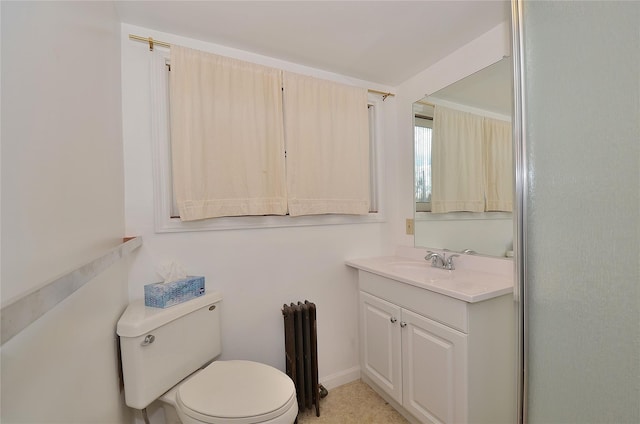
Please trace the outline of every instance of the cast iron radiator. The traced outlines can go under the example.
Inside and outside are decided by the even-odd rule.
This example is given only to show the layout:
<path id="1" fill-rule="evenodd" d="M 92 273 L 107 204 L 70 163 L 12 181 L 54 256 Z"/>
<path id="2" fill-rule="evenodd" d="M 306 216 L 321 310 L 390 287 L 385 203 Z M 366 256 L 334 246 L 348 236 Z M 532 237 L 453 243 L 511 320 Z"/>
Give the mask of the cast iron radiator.
<path id="1" fill-rule="evenodd" d="M 316 416 L 320 416 L 319 404 L 320 396 L 324 397 L 327 393 L 326 389 L 319 384 L 318 379 L 317 342 L 316 305 L 306 300 L 297 304 L 283 305 L 282 311 L 284 318 L 286 365 L 286 373 L 294 382 L 296 389 L 299 411 L 310 409 L 315 405 Z"/>

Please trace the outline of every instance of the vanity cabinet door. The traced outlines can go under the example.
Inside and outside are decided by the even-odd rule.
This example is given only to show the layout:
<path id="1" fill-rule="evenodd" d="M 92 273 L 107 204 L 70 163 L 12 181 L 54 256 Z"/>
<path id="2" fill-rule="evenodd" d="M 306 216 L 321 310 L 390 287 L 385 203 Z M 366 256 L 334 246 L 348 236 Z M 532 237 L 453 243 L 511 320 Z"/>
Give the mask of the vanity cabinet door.
<path id="1" fill-rule="evenodd" d="M 364 371 L 378 386 L 389 394 L 397 403 L 402 403 L 402 379 L 401 356 L 401 336 L 400 327 L 401 309 L 397 306 L 364 292 L 360 292 L 360 318 L 361 350 L 361 363 Z"/>
<path id="2" fill-rule="evenodd" d="M 423 423 L 439 423 L 450 424 L 467 422 L 466 406 L 467 368 L 466 364 L 467 348 L 467 335 L 425 317 L 403 309 L 402 314 L 402 336 L 404 400 L 403 406 Z"/>

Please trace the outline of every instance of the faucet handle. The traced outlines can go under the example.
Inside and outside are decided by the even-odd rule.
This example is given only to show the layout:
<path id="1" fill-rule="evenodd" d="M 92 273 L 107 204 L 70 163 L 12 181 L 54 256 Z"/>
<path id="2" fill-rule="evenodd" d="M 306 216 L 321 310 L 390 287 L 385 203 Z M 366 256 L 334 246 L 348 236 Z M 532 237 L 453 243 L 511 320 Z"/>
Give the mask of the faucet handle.
<path id="1" fill-rule="evenodd" d="M 437 253 L 431 251 L 427 251 L 427 255 L 424 258 L 425 260 L 430 261 L 432 266 L 437 266 L 438 259 L 440 258 L 444 264 L 444 259 Z"/>
<path id="2" fill-rule="evenodd" d="M 457 254 L 453 254 L 446 258 L 446 269 L 451 270 L 455 270 L 455 266 L 453 260 L 454 257 L 458 257 L 461 256 Z"/>

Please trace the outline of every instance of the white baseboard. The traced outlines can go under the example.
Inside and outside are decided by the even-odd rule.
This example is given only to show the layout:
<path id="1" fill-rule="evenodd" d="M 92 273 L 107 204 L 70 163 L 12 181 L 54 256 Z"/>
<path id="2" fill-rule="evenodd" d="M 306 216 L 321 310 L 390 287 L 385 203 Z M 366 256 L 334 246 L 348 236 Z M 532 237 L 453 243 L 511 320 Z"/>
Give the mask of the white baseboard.
<path id="1" fill-rule="evenodd" d="M 360 379 L 360 366 L 355 366 L 355 367 L 327 376 L 320 378 L 320 383 L 328 390 L 332 389 L 351 382 Z"/>

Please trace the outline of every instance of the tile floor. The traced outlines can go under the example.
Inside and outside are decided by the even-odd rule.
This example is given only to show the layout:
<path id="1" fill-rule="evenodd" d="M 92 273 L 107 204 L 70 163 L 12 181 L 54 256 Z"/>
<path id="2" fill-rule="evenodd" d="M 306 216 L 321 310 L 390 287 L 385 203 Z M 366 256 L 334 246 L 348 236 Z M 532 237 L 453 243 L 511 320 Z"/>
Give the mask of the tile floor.
<path id="1" fill-rule="evenodd" d="M 315 408 L 301 412 L 298 417 L 298 424 L 408 424 L 407 420 L 403 417 L 366 384 L 358 380 L 330 390 L 328 395 L 320 401 L 320 417 L 315 417 Z"/>

